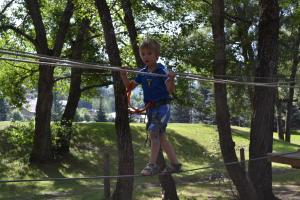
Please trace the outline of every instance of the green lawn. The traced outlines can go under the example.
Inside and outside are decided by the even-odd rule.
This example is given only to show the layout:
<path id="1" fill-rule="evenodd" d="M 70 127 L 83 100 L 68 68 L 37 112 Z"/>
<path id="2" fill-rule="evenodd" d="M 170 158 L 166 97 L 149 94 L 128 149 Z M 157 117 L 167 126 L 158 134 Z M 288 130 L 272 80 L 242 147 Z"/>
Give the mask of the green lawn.
<path id="1" fill-rule="evenodd" d="M 30 150 L 30 145 L 26 144 L 22 145 L 10 144 L 6 141 L 2 132 L 5 127 L 9 126 L 9 123 L 0 123 L 0 139 L 1 143 L 0 150 L 0 179 L 26 179 L 50 177 L 77 177 L 96 176 L 103 175 L 102 164 L 103 166 L 103 152 L 106 151 L 110 153 L 111 165 L 111 175 L 117 175 L 117 151 L 115 143 L 116 139 L 114 131 L 114 125 L 111 123 L 80 123 L 76 124 L 76 130 L 73 136 L 71 154 L 69 157 L 61 162 L 36 166 L 29 165 L 28 161 Z M 170 124 L 168 128 L 169 139 L 174 146 L 180 160 L 183 164 L 184 170 L 198 168 L 221 162 L 220 151 L 218 140 L 218 135 L 214 126 L 199 124 Z M 0 199 L 101 199 L 103 196 L 103 183 L 101 179 L 99 180 L 81 180 L 46 182 L 0 183 Z M 232 197 L 230 182 L 207 182 L 203 181 L 212 174 L 221 173 L 226 173 L 223 167 L 218 168 L 209 169 L 174 175 L 177 184 L 178 192 L 180 199 L 227 199 Z M 146 136 L 144 124 L 131 124 L 133 138 L 133 142 L 135 161 L 135 173 L 139 173 L 148 160 L 149 152 L 149 147 L 145 146 L 144 143 Z M 160 191 L 158 177 L 139 177 L 135 179 L 134 195 L 134 199 L 160 199 Z M 290 173 L 274 173 L 274 184 L 293 184 L 300 185 L 300 177 L 298 171 L 291 169 L 288 165 L 273 164 L 274 169 L 280 172 L 285 171 Z M 248 128 L 233 127 L 234 139 L 236 145 L 237 155 L 241 147 L 245 148 L 246 154 L 248 160 L 249 132 Z M 292 135 L 292 144 L 274 140 L 274 151 L 285 152 L 297 150 L 300 146 L 300 134 Z M 115 180 L 112 180 L 112 190 L 113 192 Z"/>

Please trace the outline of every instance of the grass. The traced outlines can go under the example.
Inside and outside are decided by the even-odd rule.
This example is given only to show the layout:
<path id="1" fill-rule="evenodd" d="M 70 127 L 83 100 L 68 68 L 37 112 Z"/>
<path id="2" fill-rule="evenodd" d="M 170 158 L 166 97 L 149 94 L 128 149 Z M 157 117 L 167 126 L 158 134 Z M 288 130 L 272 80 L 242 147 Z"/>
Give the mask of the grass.
<path id="1" fill-rule="evenodd" d="M 113 175 L 117 174 L 117 156 L 116 137 L 113 123 L 79 123 L 75 125 L 76 130 L 73 136 L 71 152 L 70 156 L 62 161 L 57 163 L 31 166 L 28 162 L 31 145 L 25 145 L 21 146 L 10 144 L 9 148 L 0 148 L 0 179 L 26 179 L 50 177 L 77 177 L 96 176 L 103 175 L 103 152 L 110 152 L 111 174 Z M 193 169 L 208 166 L 214 163 L 218 163 L 222 161 L 218 141 L 218 135 L 214 126 L 199 124 L 170 124 L 168 128 L 168 136 L 176 151 L 179 159 L 183 164 L 184 169 Z M 0 183 L 0 199 L 92 199 L 100 199 L 104 196 L 103 191 L 103 184 L 102 180 L 73 180 L 71 181 L 39 182 L 9 183 Z M 195 171 L 183 174 L 174 175 L 174 178 L 178 184 L 178 193 L 181 199 L 225 199 L 232 198 L 231 187 L 230 182 L 206 182 L 204 183 L 198 180 L 203 180 L 212 174 L 221 173 L 225 173 L 224 167 L 219 169 L 210 169 Z M 146 137 L 145 124 L 131 124 L 135 162 L 135 173 L 139 173 L 140 169 L 147 163 L 149 154 L 149 148 L 143 145 Z M 141 177 L 134 180 L 134 199 L 160 199 L 160 191 L 158 177 Z M 274 174 L 273 180 L 274 184 L 300 184 L 300 174 L 286 165 L 273 164 L 274 170 L 281 172 L 289 172 L 288 174 L 282 173 Z M 249 136 L 249 128 L 232 127 L 234 140 L 236 144 L 237 155 L 240 147 L 245 148 L 246 160 L 248 156 Z M 284 152 L 297 150 L 300 146 L 300 135 L 296 134 L 292 136 L 292 144 L 287 143 L 274 139 L 274 150 L 280 152 Z M 10 124 L 8 123 L 0 123 L 0 130 L 2 130 Z M 0 141 L 4 141 L 2 132 L 0 132 Z M 112 190 L 114 189 L 115 180 L 112 180 Z"/>

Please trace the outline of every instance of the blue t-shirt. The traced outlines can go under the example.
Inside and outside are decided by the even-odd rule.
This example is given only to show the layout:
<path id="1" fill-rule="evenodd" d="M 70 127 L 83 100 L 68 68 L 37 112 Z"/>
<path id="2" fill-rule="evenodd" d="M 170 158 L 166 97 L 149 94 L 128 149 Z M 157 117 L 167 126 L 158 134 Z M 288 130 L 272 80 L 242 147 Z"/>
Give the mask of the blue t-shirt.
<path id="1" fill-rule="evenodd" d="M 161 100 L 171 99 L 165 83 L 167 77 L 149 76 L 151 75 L 143 74 L 138 74 L 136 78 L 135 77 L 135 82 L 142 85 L 143 92 L 144 96 L 144 100 L 145 104 L 149 102 L 157 102 Z M 162 74 L 167 74 L 167 72 L 165 66 L 160 63 L 157 63 L 157 67 L 155 71 L 153 71 L 153 73 Z M 143 72 L 148 72 L 148 67 L 146 66 L 139 71 Z"/>

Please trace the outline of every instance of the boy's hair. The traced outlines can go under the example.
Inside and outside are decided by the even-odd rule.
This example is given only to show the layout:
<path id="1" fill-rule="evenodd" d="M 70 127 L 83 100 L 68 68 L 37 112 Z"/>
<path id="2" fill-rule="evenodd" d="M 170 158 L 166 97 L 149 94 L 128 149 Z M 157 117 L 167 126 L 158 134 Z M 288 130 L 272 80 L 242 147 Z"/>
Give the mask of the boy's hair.
<path id="1" fill-rule="evenodd" d="M 141 44 L 139 48 L 140 49 L 149 49 L 155 51 L 156 54 L 157 52 L 157 55 L 160 55 L 160 45 L 156 40 L 152 39 L 145 39 Z"/>

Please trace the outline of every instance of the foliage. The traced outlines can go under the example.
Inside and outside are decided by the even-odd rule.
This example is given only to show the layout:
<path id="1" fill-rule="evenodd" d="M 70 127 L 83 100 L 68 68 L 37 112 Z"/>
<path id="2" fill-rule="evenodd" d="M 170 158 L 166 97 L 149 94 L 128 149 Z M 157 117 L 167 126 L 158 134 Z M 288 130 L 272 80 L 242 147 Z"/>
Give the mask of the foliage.
<path id="1" fill-rule="evenodd" d="M 161 61 L 176 72 L 197 74 L 206 77 L 211 77 L 212 72 L 213 46 L 211 31 L 211 7 L 210 2 L 199 2 L 188 0 L 180 1 L 176 0 L 172 1 L 147 1 L 133 0 L 132 5 L 139 41 L 146 37 L 156 38 L 162 44 L 161 55 Z M 225 19 L 227 63 L 227 78 L 242 81 L 253 81 L 252 76 L 253 67 L 255 66 L 258 23 L 259 16 L 258 1 L 237 1 L 233 0 L 225 2 L 226 19 Z M 89 19 L 91 28 L 88 34 L 88 39 L 85 43 L 82 61 L 97 63 L 108 63 L 100 20 L 97 15 L 93 15 L 96 11 L 94 3 L 81 0 L 76 0 L 74 16 L 71 21 L 70 29 L 67 34 L 67 39 L 62 54 L 63 58 L 70 58 L 72 45 L 82 19 Z M 188 82 L 184 79 L 178 78 L 173 110 L 180 114 L 180 108 L 186 110 L 185 114 L 189 113 L 193 115 L 193 121 L 201 121 L 214 122 L 214 110 L 212 85 L 195 81 Z M 7 99 L 10 104 L 20 108 L 25 102 L 25 97 L 28 90 L 36 87 L 37 75 L 37 66 L 30 64 L 21 64 L 1 61 L 0 78 L 1 85 L 0 90 Z M 294 0 L 280 1 L 281 11 L 280 49 L 279 58 L 279 80 L 286 81 L 290 74 L 290 68 L 292 61 L 292 48 L 295 36 L 295 30 L 299 24 L 300 15 L 298 1 Z M 238 121 L 245 125 L 249 125 L 251 114 L 251 89 L 244 86 L 228 85 L 228 101 L 233 122 Z M 133 55 L 126 27 L 123 20 L 124 14 L 118 1 L 107 1 L 112 11 L 113 21 L 116 31 L 122 59 L 125 65 L 134 66 Z M 49 47 L 53 46 L 60 16 L 66 0 L 42 0 L 41 5 L 42 16 L 48 33 Z M 16 1 L 3 13 L 0 21 L 1 25 L 11 24 L 16 26 L 30 36 L 35 37 L 33 28 L 25 10 L 24 3 L 20 1 Z M 33 51 L 33 44 L 12 30 L 0 31 L 1 36 L 0 43 L 1 47 L 24 51 Z M 83 72 L 81 89 L 92 85 L 99 85 L 112 79 L 109 71 L 90 70 Z M 69 88 L 70 69 L 58 67 L 55 70 L 55 78 L 66 77 L 55 83 L 55 93 L 60 93 L 65 101 Z M 82 92 L 82 99 L 98 104 L 97 100 L 92 100 L 98 93 L 95 88 Z M 105 98 L 103 105 L 103 110 L 108 113 L 115 111 L 111 95 L 109 99 Z M 141 95 L 137 94 L 132 94 L 132 103 L 136 105 L 142 105 Z M 57 105 L 55 101 L 52 116 L 57 121 L 61 111 L 55 112 Z M 280 98 L 286 98 L 288 90 L 283 88 L 279 92 Z M 89 114 L 79 114 L 77 120 L 89 120 Z M 9 1 L 5 1 L 1 5 L 2 9 Z M 176 115 L 178 121 L 185 116 Z M 298 100 L 295 105 L 299 104 Z"/>
<path id="2" fill-rule="evenodd" d="M 2 139 L 6 138 L 5 139 L 5 142 L 1 144 L 5 144 L 11 146 L 11 148 L 19 148 L 30 147 L 31 143 L 32 144 L 34 129 L 34 124 L 32 121 L 28 123 L 14 122 L 12 122 L 9 127 L 3 130 L 1 134 L 2 134 Z"/>
<path id="3" fill-rule="evenodd" d="M 22 114 L 19 110 L 16 109 L 14 110 L 10 113 L 10 120 L 15 121 L 23 121 L 24 120 L 24 116 Z"/>
<path id="4" fill-rule="evenodd" d="M 85 108 L 80 108 L 79 110 L 78 108 L 74 118 L 74 121 L 77 122 L 87 121 L 88 122 L 92 120 L 93 118 L 94 120 L 94 116 L 91 116 L 91 115 L 90 111 Z"/>
<path id="5" fill-rule="evenodd" d="M 70 124 L 64 125 L 62 125 L 61 122 L 55 122 L 51 124 L 52 142 L 54 145 L 54 149 L 58 149 L 59 148 L 58 145 L 60 145 L 58 141 L 59 139 L 64 138 L 68 139 L 69 142 L 71 138 L 69 138 L 73 135 L 74 129 L 74 127 L 69 125 Z"/>

